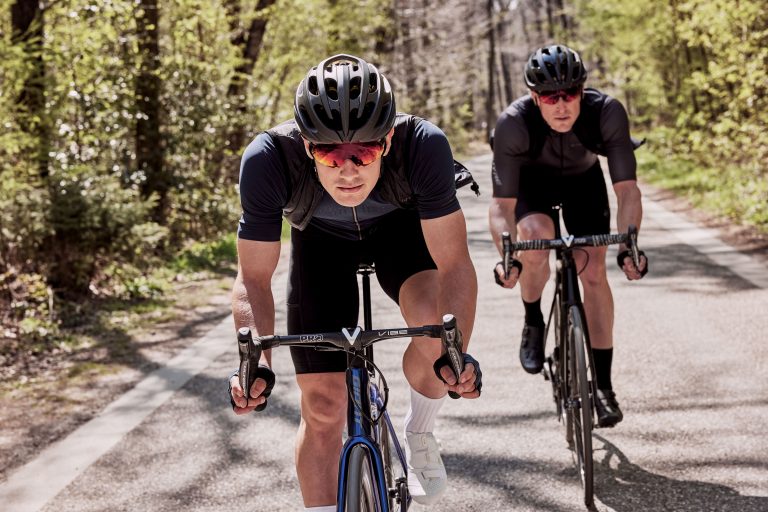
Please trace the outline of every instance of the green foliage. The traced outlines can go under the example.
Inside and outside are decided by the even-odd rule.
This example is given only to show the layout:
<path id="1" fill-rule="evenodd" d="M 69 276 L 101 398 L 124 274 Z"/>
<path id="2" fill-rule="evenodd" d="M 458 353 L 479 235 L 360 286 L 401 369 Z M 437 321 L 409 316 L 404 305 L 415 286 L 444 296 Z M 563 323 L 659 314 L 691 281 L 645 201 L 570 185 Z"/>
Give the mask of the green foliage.
<path id="1" fill-rule="evenodd" d="M 230 234 L 211 242 L 196 242 L 191 244 L 180 253 L 174 260 L 173 267 L 179 271 L 218 270 L 224 268 L 232 269 L 237 263 L 237 257 L 236 238 L 234 234 Z"/>
<path id="2" fill-rule="evenodd" d="M 628 103 L 633 121 L 642 123 L 651 130 L 649 136 L 661 158 L 653 175 L 657 182 L 690 196 L 697 203 L 733 218 L 765 228 L 768 174 L 768 69 L 768 13 L 763 0 L 650 0 L 644 3 L 625 0 L 580 0 L 575 7 L 581 26 L 581 44 L 590 63 L 590 77 Z"/>
<path id="3" fill-rule="evenodd" d="M 55 317 L 53 292 L 42 275 L 31 273 L 19 273 L 9 270 L 0 275 L 0 304 L 5 303 L 7 307 L 3 308 L 4 323 L 13 323 L 20 336 L 26 340 L 33 342 L 37 342 L 57 334 L 59 324 Z"/>
<path id="4" fill-rule="evenodd" d="M 768 234 L 768 180 L 754 180 L 754 171 L 734 165 L 711 167 L 704 167 L 689 159 L 673 154 L 655 154 L 644 152 L 639 158 L 643 178 L 666 189 L 671 190 L 690 200 L 693 205 L 741 223 L 753 225 L 763 232 Z"/>
<path id="5" fill-rule="evenodd" d="M 604 2 L 581 1 L 577 5 L 577 17 L 582 25 L 583 44 L 589 61 L 598 63 L 592 76 L 623 98 L 629 98 L 634 118 L 642 122 L 675 127 L 668 141 L 670 148 L 685 149 L 691 160 L 709 168 L 727 162 L 750 171 L 746 174 L 757 181 L 765 180 L 768 158 L 768 118 L 764 115 L 768 107 L 768 11 L 760 0 L 684 0 L 637 2 L 626 0 L 609 0 Z"/>

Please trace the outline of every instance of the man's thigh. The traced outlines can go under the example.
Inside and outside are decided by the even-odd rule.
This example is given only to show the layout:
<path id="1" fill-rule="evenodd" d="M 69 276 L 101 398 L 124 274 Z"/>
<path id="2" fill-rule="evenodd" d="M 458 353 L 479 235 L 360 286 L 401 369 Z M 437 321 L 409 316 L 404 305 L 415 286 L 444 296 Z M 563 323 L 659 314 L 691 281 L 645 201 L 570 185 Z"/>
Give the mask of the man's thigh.
<path id="1" fill-rule="evenodd" d="M 310 226 L 304 231 L 292 230 L 291 257 L 289 271 L 287 321 L 289 334 L 304 334 L 339 331 L 344 327 L 352 327 L 358 324 L 358 303 L 357 270 L 360 257 L 360 243 L 331 236 Z M 313 348 L 291 347 L 291 355 L 297 374 L 310 373 L 343 372 L 346 368 L 346 354 L 339 351 L 319 351 Z"/>
<path id="2" fill-rule="evenodd" d="M 433 270 L 437 268 L 429 252 L 422 232 L 420 219 L 417 212 L 413 210 L 399 210 L 387 216 L 377 228 L 370 240 L 369 250 L 375 263 L 377 278 L 382 288 L 392 300 L 400 304 L 400 291 L 402 286 L 410 277 L 427 270 Z"/>

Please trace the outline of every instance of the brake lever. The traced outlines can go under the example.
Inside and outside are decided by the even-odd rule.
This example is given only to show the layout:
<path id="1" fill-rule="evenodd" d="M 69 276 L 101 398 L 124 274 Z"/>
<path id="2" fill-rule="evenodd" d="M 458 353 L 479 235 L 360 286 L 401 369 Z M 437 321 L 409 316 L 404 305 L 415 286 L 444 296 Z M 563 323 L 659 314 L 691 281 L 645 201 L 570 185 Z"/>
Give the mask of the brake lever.
<path id="1" fill-rule="evenodd" d="M 463 369 L 463 345 L 461 333 L 457 328 L 457 322 L 455 316 L 451 314 L 447 314 L 443 316 L 443 330 L 441 334 L 441 340 L 450 361 L 451 367 L 456 377 L 457 384 L 459 383 L 459 379 Z M 460 398 L 459 394 L 452 391 L 447 392 L 451 398 L 456 399 Z"/>
<path id="2" fill-rule="evenodd" d="M 631 257 L 636 269 L 639 271 L 640 267 L 640 258 L 639 251 L 637 243 L 638 232 L 637 227 L 633 225 L 628 225 L 628 247 L 630 251 Z"/>
<path id="3" fill-rule="evenodd" d="M 509 232 L 506 231 L 502 233 L 503 264 L 504 276 L 505 280 L 509 279 L 509 275 L 511 259 L 511 236 Z"/>
<path id="4" fill-rule="evenodd" d="M 258 366 L 260 359 L 262 350 L 260 342 L 254 342 L 250 328 L 243 327 L 238 330 L 238 348 L 240 359 L 238 379 L 247 399 L 252 398 L 250 394 L 250 390 L 257 377 Z"/>

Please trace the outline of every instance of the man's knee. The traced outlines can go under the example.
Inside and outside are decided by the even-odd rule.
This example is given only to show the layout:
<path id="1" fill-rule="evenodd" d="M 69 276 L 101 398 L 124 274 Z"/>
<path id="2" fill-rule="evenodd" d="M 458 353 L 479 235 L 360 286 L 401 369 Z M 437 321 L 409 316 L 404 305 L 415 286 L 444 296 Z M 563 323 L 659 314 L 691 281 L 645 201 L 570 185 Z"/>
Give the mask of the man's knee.
<path id="1" fill-rule="evenodd" d="M 313 374 L 304 374 L 299 376 L 300 386 L 302 394 L 301 399 L 301 415 L 308 427 L 314 430 L 334 430 L 344 423 L 346 415 L 347 395 L 344 380 L 344 373 L 339 373 L 332 378 L 326 379 L 319 379 L 311 377 L 301 377 Z"/>
<path id="2" fill-rule="evenodd" d="M 581 281 L 585 288 L 601 288 L 607 286 L 608 284 L 606 268 L 604 260 L 602 261 L 597 261 L 591 260 L 579 275 Z"/>

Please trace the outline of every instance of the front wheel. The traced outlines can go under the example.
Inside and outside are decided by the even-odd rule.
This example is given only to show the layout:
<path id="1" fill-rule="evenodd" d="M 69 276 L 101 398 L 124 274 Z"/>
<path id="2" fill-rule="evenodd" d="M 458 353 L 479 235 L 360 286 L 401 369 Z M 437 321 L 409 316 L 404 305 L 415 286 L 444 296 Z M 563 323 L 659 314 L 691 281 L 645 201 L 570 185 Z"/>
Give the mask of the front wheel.
<path id="1" fill-rule="evenodd" d="M 349 457 L 345 486 L 345 512 L 377 512 L 378 508 L 376 504 L 376 494 L 371 473 L 371 467 L 370 456 L 367 449 L 361 445 L 352 447 Z"/>
<path id="2" fill-rule="evenodd" d="M 587 353 L 589 346 L 587 342 L 581 310 L 576 306 L 572 306 L 568 312 L 569 392 L 568 406 L 569 426 L 572 426 L 575 445 L 574 453 L 584 493 L 584 501 L 587 506 L 593 505 L 593 464 L 592 441 L 592 414 L 593 408 L 590 387 Z"/>

